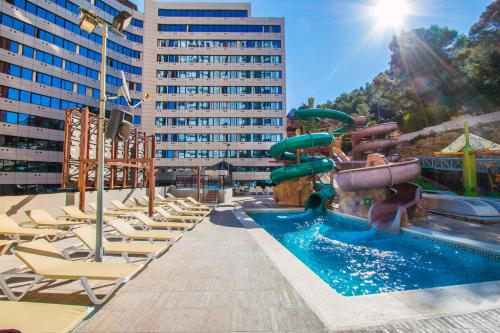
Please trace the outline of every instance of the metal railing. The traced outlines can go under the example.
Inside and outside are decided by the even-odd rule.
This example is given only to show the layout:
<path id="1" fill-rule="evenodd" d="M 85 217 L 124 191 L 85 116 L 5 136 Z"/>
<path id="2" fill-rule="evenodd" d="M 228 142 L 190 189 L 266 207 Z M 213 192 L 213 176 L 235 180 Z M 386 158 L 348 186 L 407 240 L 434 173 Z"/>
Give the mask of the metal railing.
<path id="1" fill-rule="evenodd" d="M 446 171 L 451 171 L 462 172 L 462 157 L 419 157 L 420 162 L 423 169 L 430 169 Z M 500 158 L 477 158 L 477 172 L 483 173 L 487 173 L 487 165 L 492 166 L 493 172 L 498 173 L 500 172 Z"/>

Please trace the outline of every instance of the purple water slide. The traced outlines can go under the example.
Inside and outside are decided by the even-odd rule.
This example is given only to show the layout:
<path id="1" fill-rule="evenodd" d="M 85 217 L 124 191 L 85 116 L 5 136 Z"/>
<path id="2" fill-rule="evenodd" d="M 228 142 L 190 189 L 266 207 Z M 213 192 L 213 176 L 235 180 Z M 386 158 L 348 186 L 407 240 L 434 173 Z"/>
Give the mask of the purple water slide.
<path id="1" fill-rule="evenodd" d="M 376 152 L 382 150 L 387 150 L 396 147 L 399 141 L 395 139 L 384 139 L 380 140 L 368 141 L 355 145 L 349 153 L 349 155 L 353 156 L 357 156 L 365 152 Z"/>
<path id="2" fill-rule="evenodd" d="M 397 163 L 393 163 L 371 167 L 367 167 L 351 169 L 338 172 L 336 179 L 337 183 L 341 190 L 348 191 L 352 191 L 376 188 L 391 187 L 394 185 L 404 183 L 420 176 L 421 170 L 419 160 L 416 158 L 407 158 Z"/>
<path id="3" fill-rule="evenodd" d="M 395 232 L 399 232 L 402 218 L 408 209 L 418 204 L 422 200 L 421 187 L 417 185 L 409 183 L 396 184 L 390 189 L 394 190 L 392 195 L 386 199 L 371 206 L 369 210 L 367 219 L 370 226 L 375 226 L 377 230 Z"/>
<path id="4" fill-rule="evenodd" d="M 359 129 L 351 134 L 353 143 L 355 145 L 359 144 L 362 140 L 362 139 L 384 134 L 398 130 L 398 124 L 395 122 L 388 122 Z"/>

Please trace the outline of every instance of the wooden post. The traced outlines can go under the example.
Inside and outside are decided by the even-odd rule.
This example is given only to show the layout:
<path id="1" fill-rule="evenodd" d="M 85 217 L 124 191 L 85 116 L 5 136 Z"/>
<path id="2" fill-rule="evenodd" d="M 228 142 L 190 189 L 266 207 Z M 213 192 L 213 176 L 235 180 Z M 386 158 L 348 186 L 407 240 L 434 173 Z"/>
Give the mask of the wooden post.
<path id="1" fill-rule="evenodd" d="M 109 185 L 109 189 L 114 189 L 115 177 L 116 167 L 115 165 L 111 165 L 110 168 L 110 174 Z M 117 145 L 115 140 L 112 140 L 111 145 L 111 159 L 115 159 L 116 157 L 116 155 Z"/>
<path id="2" fill-rule="evenodd" d="M 122 169 L 123 175 L 122 188 L 126 188 L 128 183 L 128 168 L 124 166 Z M 129 153 L 129 141 L 125 141 L 124 144 L 124 149 L 123 156 L 124 162 L 128 163 Z"/>
<path id="3" fill-rule="evenodd" d="M 138 158 L 139 144 L 139 135 L 138 130 L 136 127 L 134 138 L 135 138 L 134 143 L 134 158 Z M 136 188 L 138 187 L 138 170 L 139 169 L 135 168 L 133 170 L 133 187 Z"/>
<path id="4" fill-rule="evenodd" d="M 63 153 L 63 162 L 62 185 L 63 188 L 68 188 L 69 184 L 69 174 L 71 154 L 70 153 L 71 144 L 70 143 L 71 139 L 72 127 L 72 116 L 73 110 L 67 109 L 65 116 L 64 132 Z"/>
<path id="5" fill-rule="evenodd" d="M 298 149 L 300 150 L 296 150 L 296 163 L 299 164 L 301 163 L 301 158 L 302 150 Z"/>
<path id="6" fill-rule="evenodd" d="M 80 146 L 79 167 L 79 175 L 78 184 L 80 200 L 79 207 L 83 212 L 85 208 L 87 175 L 88 170 L 86 160 L 88 157 L 88 144 L 89 118 L 89 109 L 85 108 L 81 110 Z"/>

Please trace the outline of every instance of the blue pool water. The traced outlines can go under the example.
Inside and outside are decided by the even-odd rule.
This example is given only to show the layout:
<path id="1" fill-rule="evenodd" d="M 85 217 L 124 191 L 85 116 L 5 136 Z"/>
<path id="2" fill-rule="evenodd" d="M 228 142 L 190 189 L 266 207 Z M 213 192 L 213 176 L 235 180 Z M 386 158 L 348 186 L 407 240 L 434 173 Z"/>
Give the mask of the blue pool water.
<path id="1" fill-rule="evenodd" d="M 259 213 L 249 215 L 260 225 L 337 292 L 346 296 L 360 295 L 462 284 L 500 280 L 500 260 L 460 249 L 446 243 L 445 244 L 426 239 L 413 237 L 410 233 L 404 232 L 397 234 L 378 232 L 367 227 L 363 222 L 347 218 L 339 214 L 329 213 L 324 215 L 287 213 Z"/>

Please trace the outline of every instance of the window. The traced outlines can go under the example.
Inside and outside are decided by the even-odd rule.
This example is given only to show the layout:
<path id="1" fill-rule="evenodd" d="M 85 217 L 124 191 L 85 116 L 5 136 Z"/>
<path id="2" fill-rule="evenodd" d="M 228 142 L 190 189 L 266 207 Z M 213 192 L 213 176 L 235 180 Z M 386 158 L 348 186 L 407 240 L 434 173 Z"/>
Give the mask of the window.
<path id="1" fill-rule="evenodd" d="M 133 124 L 136 125 L 140 125 L 141 123 L 141 116 L 137 115 L 134 115 L 133 118 Z"/>
<path id="2" fill-rule="evenodd" d="M 248 12 L 245 10 L 195 10 L 173 9 L 158 9 L 158 16 L 175 17 L 248 17 Z"/>
<path id="3" fill-rule="evenodd" d="M 167 118 L 165 117 L 156 117 L 155 120 L 155 125 L 158 126 L 166 126 L 167 124 Z"/>
<path id="4" fill-rule="evenodd" d="M 15 112 L 6 111 L 0 110 L 0 122 L 3 122 L 13 124 L 17 124 L 18 122 L 18 114 Z"/>
<path id="5" fill-rule="evenodd" d="M 20 101 L 24 103 L 31 103 L 31 96 L 30 92 L 26 91 L 21 91 L 20 94 Z"/>

